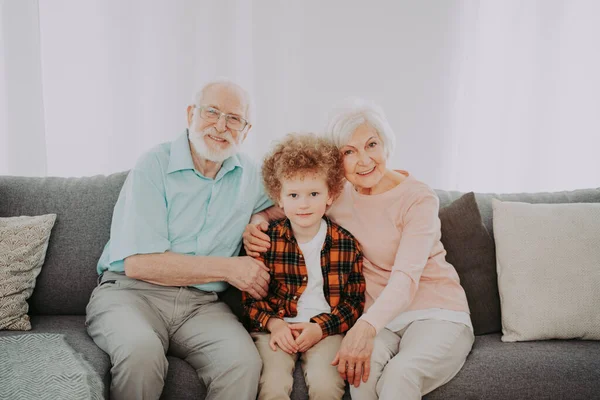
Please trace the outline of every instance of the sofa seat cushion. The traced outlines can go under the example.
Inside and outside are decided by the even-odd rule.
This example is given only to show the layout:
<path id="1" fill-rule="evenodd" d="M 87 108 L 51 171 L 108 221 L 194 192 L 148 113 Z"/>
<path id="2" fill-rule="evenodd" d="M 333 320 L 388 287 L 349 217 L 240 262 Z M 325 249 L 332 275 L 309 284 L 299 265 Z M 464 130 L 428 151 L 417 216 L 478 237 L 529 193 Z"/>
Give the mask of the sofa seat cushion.
<path id="1" fill-rule="evenodd" d="M 86 359 L 102 379 L 105 389 L 105 398 L 109 399 L 108 395 L 110 384 L 110 360 L 107 354 L 97 347 L 87 333 L 85 326 L 85 316 L 38 316 L 31 316 L 32 330 L 27 332 L 11 331 L 0 331 L 0 336 L 34 333 L 53 333 L 64 334 L 69 345 Z M 166 381 L 161 400 L 178 399 L 194 399 L 201 400 L 205 398 L 206 390 L 198 378 L 194 369 L 186 362 L 176 357 L 168 356 L 169 367 Z M 308 399 L 307 391 L 299 362 L 295 374 L 295 382 L 291 399 Z M 350 399 L 348 392 L 344 399 Z"/>
<path id="2" fill-rule="evenodd" d="M 453 398 L 468 399 L 501 399 L 562 398 L 566 399 L 595 398 L 600 387 L 600 341 L 573 341 L 561 340 L 508 343 L 501 342 L 501 334 L 476 336 L 474 348 L 462 369 L 453 380 L 424 397 L 428 400 Z M 103 379 L 107 399 L 110 380 L 110 361 L 108 356 L 98 348 L 87 334 L 84 324 L 85 316 L 33 316 L 31 320 L 33 329 L 29 332 L 1 331 L 0 336 L 34 333 L 60 333 L 65 335 L 68 343 L 87 360 Z M 169 366 L 166 384 L 161 399 L 205 399 L 205 390 L 192 367 L 183 360 L 168 356 Z M 299 363 L 294 375 L 295 379 L 292 399 L 307 399 L 307 393 Z M 344 398 L 349 399 L 348 391 Z"/>
<path id="3" fill-rule="evenodd" d="M 0 331 L 0 336 L 19 335 L 34 333 L 52 333 L 63 334 L 68 344 L 86 360 L 101 378 L 104 385 L 105 395 L 107 397 L 110 380 L 110 361 L 108 356 L 99 348 L 95 345 L 93 341 L 88 335 L 84 324 L 85 320 L 85 316 L 32 316 L 31 319 L 32 330 L 27 332 L 9 331 Z"/>
<path id="4" fill-rule="evenodd" d="M 84 316 L 38 316 L 31 316 L 32 330 L 27 332 L 11 331 L 0 331 L 0 336 L 15 335 L 34 333 L 56 333 L 65 335 L 66 340 L 71 347 L 85 358 L 102 379 L 105 390 L 105 398 L 108 398 L 110 383 L 110 360 L 107 354 L 97 347 L 86 331 Z M 166 384 L 161 399 L 204 399 L 206 391 L 197 377 L 196 373 L 190 365 L 179 358 L 168 356 L 169 367 Z"/>
<path id="5" fill-rule="evenodd" d="M 424 397 L 428 400 L 447 399 L 510 399 L 514 400 L 550 398 L 563 399 L 583 399 L 596 398 L 600 389 L 600 341 L 559 340 L 505 343 L 501 341 L 501 334 L 476 336 L 473 349 L 462 369 L 453 380 Z"/>

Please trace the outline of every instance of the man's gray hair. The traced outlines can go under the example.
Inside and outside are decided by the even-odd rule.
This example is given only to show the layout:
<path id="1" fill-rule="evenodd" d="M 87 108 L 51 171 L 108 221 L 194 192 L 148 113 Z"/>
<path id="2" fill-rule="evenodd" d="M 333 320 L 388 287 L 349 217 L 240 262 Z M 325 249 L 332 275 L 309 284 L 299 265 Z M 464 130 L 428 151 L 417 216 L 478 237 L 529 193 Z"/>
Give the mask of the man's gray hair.
<path id="1" fill-rule="evenodd" d="M 334 108 L 330 114 L 329 119 L 325 133 L 325 136 L 329 139 L 339 148 L 347 144 L 355 130 L 361 125 L 366 123 L 376 130 L 382 141 L 386 157 L 388 159 L 395 149 L 395 136 L 393 131 L 386 118 L 382 108 L 373 102 L 362 98 L 353 97 L 345 99 L 339 106 Z"/>
<path id="2" fill-rule="evenodd" d="M 234 86 L 239 89 L 244 94 L 246 105 L 246 113 L 245 117 L 251 125 L 255 119 L 253 101 L 252 97 L 249 92 L 240 85 L 233 81 L 227 78 L 218 78 L 208 82 L 198 91 L 194 95 L 192 101 L 194 105 L 200 106 L 203 100 L 204 94 L 205 91 L 212 86 L 217 85 L 221 85 Z"/>

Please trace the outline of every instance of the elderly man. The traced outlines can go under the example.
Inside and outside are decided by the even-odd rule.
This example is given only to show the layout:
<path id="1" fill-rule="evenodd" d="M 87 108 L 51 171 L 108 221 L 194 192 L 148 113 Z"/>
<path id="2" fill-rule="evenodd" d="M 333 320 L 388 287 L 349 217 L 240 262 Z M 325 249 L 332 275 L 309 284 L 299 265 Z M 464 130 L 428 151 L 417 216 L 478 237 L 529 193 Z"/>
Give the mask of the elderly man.
<path id="1" fill-rule="evenodd" d="M 242 88 L 230 82 L 220 81 L 205 86 L 187 109 L 188 130 L 172 142 L 159 145 L 141 157 L 129 174 L 114 209 L 110 238 L 98 263 L 99 281 L 87 307 L 87 330 L 98 346 L 110 355 L 112 380 L 110 391 L 111 399 L 159 399 L 168 369 L 167 352 L 190 363 L 206 387 L 208 399 L 255 399 L 261 370 L 261 361 L 251 338 L 229 308 L 216 296 L 230 284 L 258 299 L 265 296 L 270 274 L 264 264 L 249 257 L 235 257 L 240 250 L 242 233 L 252 214 L 272 206 L 262 187 L 259 168 L 237 150 L 251 129 L 249 118 L 250 98 Z"/>

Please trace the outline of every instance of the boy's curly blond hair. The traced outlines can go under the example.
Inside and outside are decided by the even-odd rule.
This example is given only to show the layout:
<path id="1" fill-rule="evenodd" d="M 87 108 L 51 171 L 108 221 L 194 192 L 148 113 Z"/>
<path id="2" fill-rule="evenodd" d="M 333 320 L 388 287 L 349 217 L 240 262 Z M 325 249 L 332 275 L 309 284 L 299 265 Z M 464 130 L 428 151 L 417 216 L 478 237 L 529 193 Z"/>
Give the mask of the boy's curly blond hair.
<path id="1" fill-rule="evenodd" d="M 344 179 L 343 161 L 339 149 L 330 141 L 311 133 L 290 133 L 277 143 L 264 160 L 262 170 L 263 182 L 268 195 L 275 203 L 279 204 L 283 179 L 291 179 L 299 175 L 305 175 L 309 173 L 315 173 L 324 177 L 329 191 L 329 195 L 334 199 L 338 197 L 343 189 Z"/>

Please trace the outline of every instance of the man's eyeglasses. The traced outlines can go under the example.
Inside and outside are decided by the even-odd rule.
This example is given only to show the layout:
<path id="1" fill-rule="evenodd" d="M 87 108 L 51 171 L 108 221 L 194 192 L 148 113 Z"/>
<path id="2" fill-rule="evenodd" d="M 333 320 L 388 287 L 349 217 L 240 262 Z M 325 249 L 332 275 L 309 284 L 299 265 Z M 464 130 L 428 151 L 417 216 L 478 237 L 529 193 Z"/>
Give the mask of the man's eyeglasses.
<path id="1" fill-rule="evenodd" d="M 193 106 L 200 110 L 200 117 L 205 120 L 211 122 L 216 122 L 223 116 L 225 117 L 226 125 L 230 129 L 238 131 L 242 131 L 248 125 L 248 121 L 241 117 L 236 115 L 224 113 L 217 109 L 213 107 L 207 106 Z"/>

